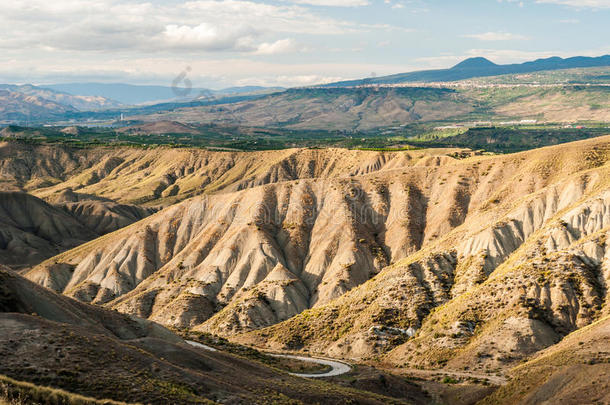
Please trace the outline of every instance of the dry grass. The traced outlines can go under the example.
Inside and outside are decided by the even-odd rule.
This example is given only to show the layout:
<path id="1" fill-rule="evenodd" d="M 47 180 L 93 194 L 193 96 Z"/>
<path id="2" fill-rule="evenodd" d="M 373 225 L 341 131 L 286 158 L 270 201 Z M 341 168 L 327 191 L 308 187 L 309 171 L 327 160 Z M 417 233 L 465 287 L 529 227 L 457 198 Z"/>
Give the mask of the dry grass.
<path id="1" fill-rule="evenodd" d="M 110 400 L 101 400 L 72 393 L 59 389 L 41 386 L 36 385 L 28 382 L 18 381 L 0 374 L 0 404 L 3 405 L 102 405 L 124 405 L 127 403 Z"/>

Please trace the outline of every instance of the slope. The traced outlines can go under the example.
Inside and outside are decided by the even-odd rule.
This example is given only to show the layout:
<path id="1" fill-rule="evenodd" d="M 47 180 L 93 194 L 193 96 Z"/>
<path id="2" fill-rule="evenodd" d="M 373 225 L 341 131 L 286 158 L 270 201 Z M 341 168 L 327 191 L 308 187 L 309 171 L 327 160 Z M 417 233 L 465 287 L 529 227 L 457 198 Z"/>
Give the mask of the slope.
<path id="1" fill-rule="evenodd" d="M 558 344 L 541 352 L 531 360 L 511 371 L 513 377 L 509 383 L 481 402 L 481 404 L 513 404 L 546 403 L 581 404 L 585 401 L 592 403 L 606 403 L 610 401 L 610 387 L 608 383 L 610 379 L 610 356 L 608 350 L 610 346 L 610 317 L 606 317 L 569 335 Z"/>
<path id="2" fill-rule="evenodd" d="M 87 241 L 95 238 L 99 235 L 84 226 L 77 220 L 61 210 L 57 209 L 34 197 L 23 193 L 0 192 L 0 222 L 2 226 L 0 232 L 0 255 L 2 264 L 11 265 L 17 267 L 37 263 L 62 251 L 79 245 Z"/>
<path id="3" fill-rule="evenodd" d="M 0 143 L 0 179 L 3 189 L 25 191 L 52 202 L 69 189 L 77 193 L 106 198 L 120 203 L 152 206 L 167 205 L 201 194 L 234 191 L 256 186 L 290 180 L 313 178 L 329 178 L 361 174 L 420 164 L 432 164 L 452 151 L 431 149 L 398 154 L 362 151 L 347 151 L 339 149 L 292 149 L 251 153 L 233 152 L 213 152 L 191 148 L 118 148 L 102 147 L 81 149 L 58 145 L 32 145 L 14 142 Z M 428 159 L 432 156 L 439 156 L 438 160 Z"/>
<path id="4" fill-rule="evenodd" d="M 0 89 L 6 90 L 23 94 L 26 96 L 33 96 L 60 104 L 80 111 L 105 109 L 110 108 L 116 108 L 122 105 L 114 100 L 98 96 L 89 96 L 75 95 L 29 84 L 23 85 L 12 85 L 0 84 Z"/>
<path id="5" fill-rule="evenodd" d="M 378 128 L 392 128 L 410 124 L 485 121 L 498 121 L 532 119 L 548 122 L 571 122 L 581 120 L 610 121 L 608 101 L 609 85 L 579 85 L 557 84 L 546 86 L 479 86 L 475 85 L 464 85 L 419 87 L 390 85 L 356 87 L 312 88 L 293 89 L 252 100 L 216 106 L 184 107 L 154 114 L 138 115 L 131 118 L 148 122 L 171 120 L 186 123 L 208 123 L 261 126 L 305 130 L 371 131 Z"/>
<path id="6" fill-rule="evenodd" d="M 0 373 L 14 380 L 26 381 L 100 399 L 105 398 L 128 402 L 160 404 L 169 403 L 237 403 L 313 403 L 327 400 L 336 403 L 376 404 L 381 403 L 407 403 L 380 395 L 344 388 L 327 383 L 301 379 L 252 361 L 225 353 L 204 351 L 187 345 L 176 335 L 153 323 L 77 302 L 36 285 L 10 272 L 0 270 L 0 354 L 2 358 Z M 413 397 L 427 398 L 421 393 L 414 392 Z"/>
<path id="7" fill-rule="evenodd" d="M 609 174 L 610 139 L 606 137 L 480 161 L 483 171 L 495 171 L 501 181 L 492 185 L 493 191 L 487 194 L 473 193 L 467 205 L 465 221 L 419 251 L 385 268 L 371 280 L 353 289 L 334 301 L 302 313 L 280 324 L 240 336 L 238 340 L 280 348 L 305 349 L 333 356 L 365 358 L 386 354 L 385 361 L 396 366 L 481 370 L 491 372 L 505 370 L 539 350 L 554 344 L 569 333 L 594 321 L 607 313 L 607 258 L 605 240 L 610 223 Z"/>
<path id="8" fill-rule="evenodd" d="M 529 230 L 540 228 L 548 218 L 532 220 L 526 210 L 547 192 L 557 200 L 548 215 L 554 215 L 559 206 L 575 204 L 583 194 L 601 186 L 610 143 L 607 137 L 512 155 L 457 160 L 446 157 L 423 157 L 415 165 L 342 179 L 316 179 L 277 183 L 235 192 L 195 198 L 166 209 L 134 225 L 49 260 L 28 273 L 29 278 L 84 301 L 103 304 L 166 324 L 230 335 L 271 325 L 302 313 L 274 329 L 263 332 L 283 345 L 288 340 L 337 355 L 366 356 L 385 346 L 367 338 L 377 334 L 374 325 L 407 330 L 410 326 L 418 329 L 431 309 L 478 285 L 517 248 L 530 233 L 502 240 L 495 236 L 513 229 L 500 223 L 504 216 L 513 215 L 529 223 Z M 73 269 L 70 279 L 57 277 L 59 267 Z M 595 170 L 583 184 L 581 178 L 587 170 Z"/>
<path id="9" fill-rule="evenodd" d="M 219 123 L 292 128 L 293 129 L 368 130 L 379 127 L 404 124 L 415 122 L 441 120 L 468 114 L 473 110 L 472 103 L 455 91 L 450 89 L 422 88 L 382 88 L 313 88 L 293 89 L 252 100 L 219 106 L 210 106 L 179 108 L 170 111 L 132 117 L 146 121 L 173 120 L 182 122 Z"/>
<path id="10" fill-rule="evenodd" d="M 28 122 L 59 118 L 64 114 L 76 111 L 73 107 L 64 105 L 54 101 L 45 99 L 36 95 L 29 95 L 19 92 L 0 89 L 0 122 Z"/>
<path id="11" fill-rule="evenodd" d="M 118 204 L 110 201 L 99 201 L 86 199 L 78 201 L 58 203 L 51 205 L 36 197 L 25 193 L 0 191 L 0 223 L 2 227 L 0 231 L 0 263 L 17 268 L 38 264 L 43 260 L 107 233 L 114 231 L 139 220 L 154 212 L 154 210 Z M 76 194 L 72 193 L 72 197 L 76 200 Z"/>

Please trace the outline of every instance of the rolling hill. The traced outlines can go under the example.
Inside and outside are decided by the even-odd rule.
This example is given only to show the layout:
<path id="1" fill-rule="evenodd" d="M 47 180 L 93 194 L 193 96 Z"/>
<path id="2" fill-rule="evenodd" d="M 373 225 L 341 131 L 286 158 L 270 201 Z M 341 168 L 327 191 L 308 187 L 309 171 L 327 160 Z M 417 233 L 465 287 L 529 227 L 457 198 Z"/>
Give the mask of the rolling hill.
<path id="1" fill-rule="evenodd" d="M 552 58 L 512 65 L 497 65 L 483 58 L 468 59 L 450 69 L 408 73 L 378 78 L 336 83 L 322 86 L 288 89 L 248 87 L 211 91 L 204 89 L 177 89 L 161 86 L 135 86 L 123 84 L 70 84 L 45 87 L 4 85 L 4 111 L 0 110 L 0 119 L 7 123 L 37 123 L 72 120 L 83 121 L 115 120 L 121 116 L 127 117 L 126 125 L 160 121 L 174 121 L 184 124 L 209 124 L 283 128 L 297 130 L 367 131 L 416 123 L 436 123 L 490 120 L 505 121 L 532 119 L 544 122 L 609 121 L 607 74 L 610 56 L 596 58 Z M 111 99 L 116 99 L 125 104 L 143 103 L 146 99 L 153 102 L 148 105 L 122 107 Z M 75 96 L 57 91 L 71 91 Z"/>
<path id="2" fill-rule="evenodd" d="M 163 121 L 178 121 L 184 123 L 212 123 L 230 125 L 243 125 L 304 130 L 374 131 L 381 128 L 396 127 L 410 124 L 471 122 L 476 121 L 518 121 L 524 119 L 536 120 L 541 122 L 610 121 L 610 87 L 605 85 L 566 85 L 549 86 L 467 87 L 436 88 L 432 87 L 391 87 L 321 88 L 292 89 L 252 100 L 220 105 L 177 108 L 173 110 L 133 116 L 130 118 L 146 122 Z"/>
<path id="3" fill-rule="evenodd" d="M 27 95 L 23 93 L 0 89 L 0 122 L 26 122 L 60 118 L 64 114 L 77 111 L 72 107 L 34 95 Z"/>
<path id="4" fill-rule="evenodd" d="M 131 226 L 57 256 L 28 272 L 27 277 L 71 296 L 170 325 L 231 336 L 241 341 L 279 349 L 306 350 L 324 355 L 363 359 L 384 356 L 384 361 L 398 367 L 425 367 L 478 372 L 503 372 L 574 331 L 598 320 L 607 310 L 605 284 L 605 239 L 608 223 L 608 160 L 610 156 L 610 138 L 605 137 L 510 155 L 456 159 L 440 155 L 405 159 L 411 152 L 368 155 L 389 162 L 372 171 L 343 178 L 316 178 L 281 182 L 185 200 Z M 70 278 L 59 278 L 59 267 L 70 269 Z"/>
<path id="5" fill-rule="evenodd" d="M 254 152 L 217 152 L 191 148 L 143 148 L 121 147 L 76 148 L 60 145 L 33 145 L 15 142 L 2 142 L 0 146 L 0 172 L 3 190 L 26 192 L 49 201 L 64 201 L 71 192 L 91 197 L 95 196 L 121 203 L 151 206 L 164 206 L 206 193 L 231 192 L 262 185 L 300 179 L 340 177 L 363 174 L 405 166 L 434 164 L 438 160 L 450 159 L 444 155 L 461 149 L 429 149 L 400 154 L 338 149 L 292 149 Z"/>

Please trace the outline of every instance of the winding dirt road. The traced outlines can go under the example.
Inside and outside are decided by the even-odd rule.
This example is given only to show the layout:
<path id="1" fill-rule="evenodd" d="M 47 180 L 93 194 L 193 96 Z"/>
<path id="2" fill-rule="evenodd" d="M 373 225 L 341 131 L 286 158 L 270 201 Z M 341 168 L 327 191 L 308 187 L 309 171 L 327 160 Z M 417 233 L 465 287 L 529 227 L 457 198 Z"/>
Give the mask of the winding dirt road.
<path id="1" fill-rule="evenodd" d="M 351 368 L 348 364 L 333 360 L 314 358 L 302 356 L 277 354 L 269 354 L 270 356 L 277 357 L 294 359 L 309 362 L 330 366 L 331 370 L 327 372 L 314 374 L 296 373 L 288 373 L 292 375 L 305 378 L 318 378 L 331 377 L 341 375 L 351 371 Z M 216 348 L 193 341 L 187 340 L 185 342 L 190 345 L 206 350 L 215 352 L 218 351 Z"/>
<path id="2" fill-rule="evenodd" d="M 333 360 L 314 358 L 302 356 L 291 355 L 273 354 L 268 354 L 274 357 L 288 358 L 330 366 L 331 370 L 325 373 L 310 374 L 294 373 L 288 373 L 295 376 L 307 378 L 316 378 L 337 376 L 349 372 L 352 368 L 347 364 Z"/>

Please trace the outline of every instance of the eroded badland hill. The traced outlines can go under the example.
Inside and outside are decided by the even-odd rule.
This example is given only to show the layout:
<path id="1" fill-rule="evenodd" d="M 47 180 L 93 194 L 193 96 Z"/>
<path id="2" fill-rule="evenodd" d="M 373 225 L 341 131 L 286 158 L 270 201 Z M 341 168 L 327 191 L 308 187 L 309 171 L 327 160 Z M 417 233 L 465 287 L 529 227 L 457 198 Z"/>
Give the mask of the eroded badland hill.
<path id="1" fill-rule="evenodd" d="M 169 327 L 215 334 L 265 349 L 302 351 L 390 368 L 399 373 L 415 370 L 446 370 L 473 376 L 506 376 L 510 381 L 485 400 L 489 403 L 575 402 L 577 397 L 606 402 L 610 356 L 607 327 L 610 250 L 606 247 L 610 223 L 610 136 L 593 139 L 507 155 L 485 156 L 463 151 L 443 149 L 397 152 L 298 149 L 249 153 L 172 149 L 102 148 L 76 149 L 60 146 L 33 146 L 13 142 L 0 144 L 3 192 L 0 201 L 8 219 L 2 249 L 4 263 L 22 268 L 25 278 L 82 302 L 151 320 Z M 27 252 L 29 260 L 19 262 L 22 252 Z M 576 380 L 568 389 L 561 381 Z"/>

